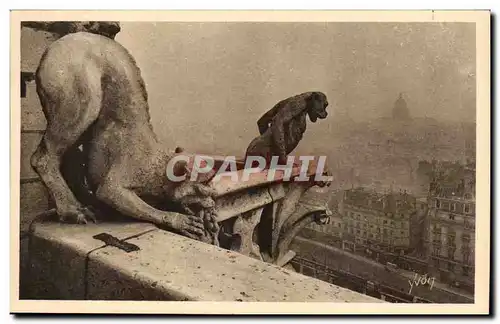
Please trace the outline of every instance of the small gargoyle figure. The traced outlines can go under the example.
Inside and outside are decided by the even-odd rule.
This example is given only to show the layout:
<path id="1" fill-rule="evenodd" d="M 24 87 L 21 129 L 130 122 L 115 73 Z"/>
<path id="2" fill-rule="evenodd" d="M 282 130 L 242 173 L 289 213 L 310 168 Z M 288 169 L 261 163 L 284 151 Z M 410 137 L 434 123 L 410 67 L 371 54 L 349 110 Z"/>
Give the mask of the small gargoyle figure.
<path id="1" fill-rule="evenodd" d="M 306 129 L 306 115 L 309 115 L 310 120 L 314 123 L 318 119 L 324 119 L 328 116 L 326 109 L 328 102 L 325 94 L 321 92 L 307 92 L 286 99 L 281 101 L 270 110 L 263 115 L 257 122 L 260 135 L 253 140 L 248 147 L 246 152 L 246 156 L 258 156 L 266 158 L 268 164 L 273 156 L 279 156 L 278 160 L 280 164 L 285 164 L 287 159 L 287 155 L 295 149 L 301 140 Z"/>

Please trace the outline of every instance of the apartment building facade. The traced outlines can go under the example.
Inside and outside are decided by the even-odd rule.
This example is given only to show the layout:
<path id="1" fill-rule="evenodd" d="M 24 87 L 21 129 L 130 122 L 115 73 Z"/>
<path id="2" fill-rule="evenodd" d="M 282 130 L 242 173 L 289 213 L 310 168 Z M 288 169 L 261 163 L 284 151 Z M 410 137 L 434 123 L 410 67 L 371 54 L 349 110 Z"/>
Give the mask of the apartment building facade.
<path id="1" fill-rule="evenodd" d="M 467 286 L 473 286 L 475 266 L 475 168 L 470 165 L 464 166 L 455 165 L 446 167 L 456 169 L 442 171 L 431 184 L 429 194 L 429 208 L 427 232 L 425 236 L 425 241 L 428 258 L 431 269 L 442 281 L 453 282 Z"/>
<path id="2" fill-rule="evenodd" d="M 339 211 L 342 216 L 343 232 L 343 247 L 349 250 L 369 249 L 406 254 L 418 248 L 419 238 L 422 234 L 423 214 L 417 212 L 417 199 L 406 192 L 399 192 L 379 193 L 361 188 L 356 188 L 345 191 L 343 200 L 339 206 Z"/>

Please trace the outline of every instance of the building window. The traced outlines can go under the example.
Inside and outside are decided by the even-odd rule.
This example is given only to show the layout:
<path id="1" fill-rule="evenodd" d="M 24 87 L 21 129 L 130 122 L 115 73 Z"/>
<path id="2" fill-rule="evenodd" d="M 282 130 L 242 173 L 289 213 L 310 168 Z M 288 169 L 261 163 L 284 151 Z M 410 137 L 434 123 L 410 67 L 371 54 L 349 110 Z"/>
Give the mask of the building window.
<path id="1" fill-rule="evenodd" d="M 447 202 L 443 202 L 442 205 L 442 209 L 449 210 L 450 208 L 450 204 Z"/>
<path id="2" fill-rule="evenodd" d="M 387 224 L 387 220 L 383 220 L 383 224 Z"/>
<path id="3" fill-rule="evenodd" d="M 462 258 L 464 263 L 468 264 L 470 261 L 470 255 L 468 249 L 464 249 L 462 253 Z"/>
<path id="4" fill-rule="evenodd" d="M 456 211 L 456 203 L 452 203 L 451 205 L 451 209 L 452 211 Z"/>
<path id="5" fill-rule="evenodd" d="M 441 208 L 441 205 L 440 200 L 437 199 L 436 202 L 436 208 Z"/>
<path id="6" fill-rule="evenodd" d="M 448 235 L 448 245 L 452 247 L 455 247 L 456 245 L 455 240 L 456 242 L 456 234 L 454 232 L 450 232 Z"/>
<path id="7" fill-rule="evenodd" d="M 433 249 L 433 253 L 435 256 L 439 256 L 440 254 L 440 247 L 436 246 L 435 245 Z"/>
<path id="8" fill-rule="evenodd" d="M 455 218 L 456 217 L 452 214 L 449 214 L 449 218 L 450 220 L 454 220 Z"/>
<path id="9" fill-rule="evenodd" d="M 440 245 L 441 243 L 441 235 L 442 237 L 441 228 L 439 226 L 435 226 L 435 228 L 433 228 L 431 233 L 431 237 L 433 237 L 433 240 L 436 245 L 437 241 Z"/>
<path id="10" fill-rule="evenodd" d="M 356 232 L 359 236 L 360 233 L 360 230 L 358 230 L 360 229 L 356 230 Z"/>
<path id="11" fill-rule="evenodd" d="M 449 248 L 448 251 L 448 258 L 450 259 L 454 259 L 455 251 L 455 249 L 453 248 Z"/>
<path id="12" fill-rule="evenodd" d="M 469 268 L 467 266 L 463 266 L 462 272 L 464 276 L 469 276 L 470 272 L 469 273 Z"/>
<path id="13" fill-rule="evenodd" d="M 452 262 L 448 262 L 448 269 L 449 271 L 453 271 L 454 269 L 454 264 Z"/>
<path id="14" fill-rule="evenodd" d="M 465 204 L 464 207 L 464 212 L 466 213 L 470 213 L 470 205 L 469 204 Z"/>

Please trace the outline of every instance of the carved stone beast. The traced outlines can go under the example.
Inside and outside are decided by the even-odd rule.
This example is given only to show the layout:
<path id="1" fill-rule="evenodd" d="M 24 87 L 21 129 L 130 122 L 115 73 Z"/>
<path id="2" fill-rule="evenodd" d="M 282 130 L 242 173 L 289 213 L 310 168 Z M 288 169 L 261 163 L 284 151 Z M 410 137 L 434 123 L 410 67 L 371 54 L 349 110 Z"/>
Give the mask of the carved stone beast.
<path id="1" fill-rule="evenodd" d="M 47 128 L 42 140 L 31 159 L 31 164 L 41 178 L 55 204 L 57 214 L 61 221 L 85 223 L 96 218 L 91 208 L 77 198 L 77 188 L 70 188 L 68 177 L 63 175 L 61 168 L 64 160 L 77 154 L 79 145 L 83 146 L 82 155 L 85 160 L 87 182 L 97 201 L 127 216 L 157 224 L 195 239 L 207 238 L 206 228 L 215 228 L 206 224 L 213 218 L 211 212 L 214 205 L 213 192 L 204 182 L 209 179 L 202 179 L 198 182 L 173 183 L 166 178 L 166 165 L 173 156 L 157 139 L 150 122 L 147 93 L 140 71 L 132 57 L 123 46 L 110 38 L 91 33 L 80 32 L 67 35 L 52 43 L 44 54 L 36 72 L 37 91 L 47 122 Z M 179 212 L 166 211 L 155 208 L 150 201 L 168 201 L 179 202 Z M 175 172 L 182 175 L 187 172 L 186 165 L 178 164 Z"/>

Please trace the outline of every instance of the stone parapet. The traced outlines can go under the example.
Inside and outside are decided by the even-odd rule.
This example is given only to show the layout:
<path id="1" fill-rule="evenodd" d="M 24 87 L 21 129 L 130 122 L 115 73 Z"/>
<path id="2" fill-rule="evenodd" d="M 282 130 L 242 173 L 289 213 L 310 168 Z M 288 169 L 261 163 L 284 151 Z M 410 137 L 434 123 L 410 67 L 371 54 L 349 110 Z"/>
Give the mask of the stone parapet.
<path id="1" fill-rule="evenodd" d="M 241 301 L 340 302 L 372 303 L 382 301 L 267 263 L 224 249 L 161 230 L 150 224 L 134 222 L 90 224 L 85 226 L 64 224 L 53 222 L 40 222 L 32 224 L 28 250 L 28 270 L 21 299 L 98 300 Z M 120 244 L 106 243 L 93 236 L 106 233 L 117 239 Z M 124 243 L 137 250 L 128 252 L 116 246 Z"/>

